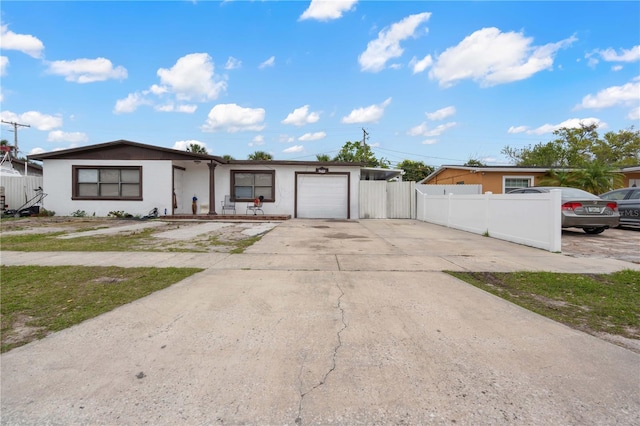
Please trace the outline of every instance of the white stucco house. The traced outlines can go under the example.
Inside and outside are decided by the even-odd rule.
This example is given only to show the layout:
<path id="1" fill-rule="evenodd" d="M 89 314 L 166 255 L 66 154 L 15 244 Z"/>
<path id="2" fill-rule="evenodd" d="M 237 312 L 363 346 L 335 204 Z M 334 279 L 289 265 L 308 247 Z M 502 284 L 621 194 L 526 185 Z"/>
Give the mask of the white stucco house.
<path id="1" fill-rule="evenodd" d="M 145 216 L 156 207 L 161 215 L 192 215 L 192 198 L 197 197 L 197 215 L 222 215 L 222 202 L 226 196 L 231 196 L 236 204 L 236 214 L 244 215 L 248 204 L 261 195 L 264 197 L 263 208 L 265 215 L 287 215 L 294 218 L 320 218 L 355 219 L 359 217 L 358 203 L 360 164 L 339 162 L 226 160 L 222 157 L 181 151 L 123 140 L 52 152 L 30 155 L 29 159 L 43 161 L 43 191 L 48 194 L 45 207 L 60 216 L 71 215 L 78 210 L 100 217 L 107 216 L 112 211 L 121 211 L 137 216 Z"/>

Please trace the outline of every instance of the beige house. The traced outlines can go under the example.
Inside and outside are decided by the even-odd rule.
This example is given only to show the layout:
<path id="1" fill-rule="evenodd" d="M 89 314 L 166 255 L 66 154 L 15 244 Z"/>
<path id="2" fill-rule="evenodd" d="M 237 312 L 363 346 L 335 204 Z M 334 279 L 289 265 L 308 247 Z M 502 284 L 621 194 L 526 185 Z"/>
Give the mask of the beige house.
<path id="1" fill-rule="evenodd" d="M 461 184 L 477 184 L 482 185 L 482 192 L 505 193 L 512 189 L 539 185 L 540 181 L 551 168 L 544 167 L 487 166 L 468 166 L 444 165 L 418 183 L 427 185 L 434 184 L 444 185 Z M 624 167 L 620 171 L 623 175 L 622 187 L 640 186 L 640 166 Z"/>

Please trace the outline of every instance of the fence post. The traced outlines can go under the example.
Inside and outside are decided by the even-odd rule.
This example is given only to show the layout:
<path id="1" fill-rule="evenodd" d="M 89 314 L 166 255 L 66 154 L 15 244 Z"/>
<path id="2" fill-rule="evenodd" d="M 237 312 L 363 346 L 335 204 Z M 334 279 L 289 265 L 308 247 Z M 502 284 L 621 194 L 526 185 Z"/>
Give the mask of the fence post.
<path id="1" fill-rule="evenodd" d="M 549 251 L 554 252 L 561 252 L 562 224 L 562 213 L 561 190 L 557 189 L 550 190 L 551 195 L 549 212 L 551 216 L 550 218 L 551 228 L 549 232 L 551 233 L 550 238 L 550 244 Z"/>

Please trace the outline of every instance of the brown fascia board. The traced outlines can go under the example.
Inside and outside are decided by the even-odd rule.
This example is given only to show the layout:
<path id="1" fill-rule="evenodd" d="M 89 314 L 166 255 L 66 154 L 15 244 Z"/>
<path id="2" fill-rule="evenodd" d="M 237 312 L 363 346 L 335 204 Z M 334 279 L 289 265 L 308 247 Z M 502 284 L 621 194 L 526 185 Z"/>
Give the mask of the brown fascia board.
<path id="1" fill-rule="evenodd" d="M 57 159 L 98 159 L 102 160 L 113 159 L 139 160 L 152 159 L 214 161 L 220 165 L 226 162 L 223 158 L 206 154 L 194 153 L 139 143 L 126 140 L 115 141 L 75 148 L 32 155 L 27 158 L 34 160 Z"/>
<path id="2" fill-rule="evenodd" d="M 365 163 L 345 162 L 337 162 L 305 161 L 283 160 L 230 160 L 226 163 L 231 165 L 235 164 L 240 165 L 283 165 L 306 166 L 327 166 L 325 167 L 333 166 L 335 167 L 340 166 L 359 167 L 363 167 Z"/>

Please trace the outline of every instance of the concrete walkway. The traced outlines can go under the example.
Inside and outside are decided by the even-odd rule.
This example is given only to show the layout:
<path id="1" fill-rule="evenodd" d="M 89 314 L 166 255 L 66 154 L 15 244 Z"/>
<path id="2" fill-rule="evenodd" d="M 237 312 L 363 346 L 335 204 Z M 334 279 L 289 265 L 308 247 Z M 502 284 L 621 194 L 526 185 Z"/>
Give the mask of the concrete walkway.
<path id="1" fill-rule="evenodd" d="M 640 265 L 609 259 L 574 258 L 414 221 L 362 221 L 358 222 L 291 220 L 279 225 L 241 255 L 156 253 L 2 253 L 1 264 L 72 264 L 136 266 L 199 266 L 207 269 L 177 284 L 94 319 L 1 355 L 1 424 L 153 424 L 157 425 L 250 424 L 640 424 L 640 355 L 539 316 L 446 275 L 441 270 L 509 271 L 526 269 L 568 272 L 610 272 Z"/>

